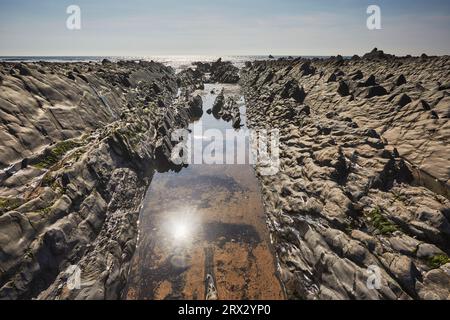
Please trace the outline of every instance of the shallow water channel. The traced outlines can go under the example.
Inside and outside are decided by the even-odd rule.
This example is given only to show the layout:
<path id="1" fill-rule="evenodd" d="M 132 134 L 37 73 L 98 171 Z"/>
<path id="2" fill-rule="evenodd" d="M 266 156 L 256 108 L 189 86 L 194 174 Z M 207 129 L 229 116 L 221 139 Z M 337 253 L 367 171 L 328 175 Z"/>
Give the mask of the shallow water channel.
<path id="1" fill-rule="evenodd" d="M 126 299 L 283 299 L 284 295 L 277 275 L 258 185 L 252 166 L 246 160 L 246 164 L 192 164 L 178 172 L 155 173 L 151 185 L 148 189 L 140 215 L 138 244 L 132 262 L 126 293 Z M 235 95 L 240 104 L 242 128 L 236 132 L 237 136 L 245 132 L 245 103 L 241 97 L 238 85 L 224 85 L 208 84 L 201 93 L 203 101 L 203 114 L 200 120 L 190 125 L 190 139 L 203 139 L 193 127 L 201 125 L 203 130 L 217 129 L 223 132 L 232 128 L 231 123 L 216 118 L 206 112 L 213 104 L 222 87 L 225 91 L 225 95 Z M 233 150 L 224 146 L 222 157 Z M 245 139 L 245 148 L 248 153 L 248 139 Z"/>

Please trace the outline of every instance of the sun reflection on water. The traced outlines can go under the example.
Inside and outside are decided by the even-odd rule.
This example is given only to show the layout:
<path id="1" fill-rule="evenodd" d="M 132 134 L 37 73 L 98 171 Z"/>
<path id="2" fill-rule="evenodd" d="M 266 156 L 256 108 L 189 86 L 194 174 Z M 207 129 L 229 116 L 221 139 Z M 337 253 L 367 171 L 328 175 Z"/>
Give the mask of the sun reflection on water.
<path id="1" fill-rule="evenodd" d="M 181 240 L 187 237 L 190 233 L 190 229 L 188 225 L 182 222 L 178 222 L 180 223 L 176 223 L 173 228 L 173 235 L 175 239 L 180 240 Z"/>
<path id="2" fill-rule="evenodd" d="M 173 245 L 187 245 L 191 243 L 196 237 L 198 233 L 200 228 L 200 224 L 201 220 L 198 213 L 195 209 L 189 208 L 183 208 L 167 214 L 164 224 L 165 226 L 165 233 Z"/>

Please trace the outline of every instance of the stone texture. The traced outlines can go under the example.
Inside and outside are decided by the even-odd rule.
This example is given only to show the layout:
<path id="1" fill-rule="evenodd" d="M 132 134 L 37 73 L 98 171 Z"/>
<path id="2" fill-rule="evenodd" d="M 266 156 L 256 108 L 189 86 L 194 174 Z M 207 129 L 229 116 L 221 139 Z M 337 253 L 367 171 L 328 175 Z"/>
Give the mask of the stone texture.
<path id="1" fill-rule="evenodd" d="M 430 264 L 430 259 L 438 257 L 443 261 L 450 252 L 450 219 L 449 185 L 450 160 L 448 150 L 450 134 L 446 98 L 450 93 L 446 87 L 438 85 L 449 81 L 450 61 L 449 57 L 396 58 L 377 49 L 361 58 L 343 59 L 339 58 L 256 61 L 242 70 L 240 79 L 246 95 L 248 125 L 252 128 L 276 128 L 280 130 L 280 169 L 276 175 L 263 175 L 260 164 L 256 165 L 271 233 L 280 265 L 280 273 L 289 298 L 306 299 L 448 299 L 450 291 L 448 283 L 448 264 L 437 268 Z M 278 94 L 279 90 L 290 83 L 296 83 L 305 90 L 305 99 L 300 101 Z M 367 288 L 368 268 L 375 266 L 380 269 L 381 287 L 377 290 Z M 307 62 L 316 72 L 305 74 L 302 69 Z"/>
<path id="2" fill-rule="evenodd" d="M 171 166 L 167 159 L 173 145 L 169 138 L 174 128 L 187 126 L 189 120 L 201 111 L 202 99 L 193 95 L 192 75 L 185 76 L 186 81 L 179 89 L 173 69 L 154 62 L 116 62 L 104 61 L 100 63 L 58 63 L 0 64 L 0 71 L 4 74 L 0 92 L 0 134 L 2 151 L 0 155 L 0 253 L 0 299 L 119 299 L 126 281 L 130 261 L 136 245 L 137 223 L 141 203 L 156 166 Z M 81 288 L 68 290 L 69 269 L 75 266 L 81 270 Z M 182 93 L 176 96 L 178 88 Z"/>

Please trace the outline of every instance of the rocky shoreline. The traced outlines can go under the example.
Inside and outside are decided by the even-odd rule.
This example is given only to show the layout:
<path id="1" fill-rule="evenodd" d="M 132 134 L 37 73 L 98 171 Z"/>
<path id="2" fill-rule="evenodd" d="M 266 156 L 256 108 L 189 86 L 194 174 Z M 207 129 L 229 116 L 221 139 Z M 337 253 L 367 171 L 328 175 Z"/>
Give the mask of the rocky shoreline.
<path id="1" fill-rule="evenodd" d="M 270 230 L 280 265 L 282 278 L 289 298 L 312 299 L 450 299 L 450 213 L 449 190 L 450 156 L 447 146 L 450 140 L 449 113 L 450 57 L 411 57 L 397 58 L 376 49 L 363 57 L 318 59 L 285 59 L 248 63 L 241 76 L 241 83 L 245 91 L 249 126 L 255 128 L 279 128 L 281 137 L 280 172 L 273 176 L 259 175 Z M 367 282 L 371 268 L 378 268 L 381 278 L 379 290 L 368 289 Z"/>
<path id="2" fill-rule="evenodd" d="M 450 136 L 450 57 L 394 57 L 376 49 L 362 57 L 317 59 L 284 59 L 248 62 L 242 70 L 220 59 L 212 63 L 198 62 L 177 74 L 171 68 L 155 62 L 131 61 L 92 63 L 0 63 L 0 134 L 2 151 L 0 155 L 0 299 L 123 299 L 131 261 L 136 247 L 138 231 L 137 222 L 145 193 L 155 171 L 181 170 L 168 161 L 174 144 L 169 137 L 174 129 L 184 127 L 203 114 L 202 99 L 196 90 L 203 90 L 205 83 L 240 83 L 245 93 L 247 126 L 251 128 L 278 128 L 280 132 L 280 172 L 272 176 L 262 175 L 257 164 L 255 169 L 260 185 L 271 238 L 273 242 L 282 283 L 289 299 L 450 299 L 450 155 L 447 150 Z M 240 128 L 240 112 L 235 100 L 221 92 L 208 112 Z M 74 265 L 81 269 L 83 276 L 79 289 L 68 288 L 68 279 Z M 367 287 L 367 280 L 373 268 L 377 268 L 382 283 L 376 291 Z"/>
<path id="3" fill-rule="evenodd" d="M 2 123 L 0 134 L 2 138 L 0 204 L 0 299 L 119 299 L 126 280 L 129 263 L 135 248 L 137 232 L 136 224 L 141 203 L 155 168 L 165 168 L 172 144 L 168 138 L 174 128 L 186 126 L 200 102 L 190 97 L 188 88 L 180 88 L 184 93 L 177 96 L 177 78 L 172 69 L 153 62 L 123 62 L 113 63 L 105 60 L 101 63 L 59 63 L 1 64 L 0 118 Z M 67 290 L 68 268 L 76 264 L 83 272 L 81 288 L 73 290 Z"/>

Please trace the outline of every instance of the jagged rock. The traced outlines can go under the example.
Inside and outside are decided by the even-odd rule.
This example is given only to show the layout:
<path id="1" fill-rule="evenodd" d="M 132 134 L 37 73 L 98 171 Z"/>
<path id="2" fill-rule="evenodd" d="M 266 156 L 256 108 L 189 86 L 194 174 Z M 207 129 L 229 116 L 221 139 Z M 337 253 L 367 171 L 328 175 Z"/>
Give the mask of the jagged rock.
<path id="1" fill-rule="evenodd" d="M 341 80 L 339 83 L 337 91 L 341 96 L 346 96 L 350 95 L 349 87 L 345 81 Z"/>
<path id="2" fill-rule="evenodd" d="M 284 84 L 283 88 L 280 94 L 282 98 L 292 98 L 296 101 L 302 104 L 306 96 L 306 94 L 303 88 L 304 87 L 299 87 L 297 82 L 293 80 L 290 80 Z"/>
<path id="3" fill-rule="evenodd" d="M 192 68 L 188 68 L 178 73 L 177 78 L 177 84 L 180 86 L 188 87 L 190 90 L 194 90 L 202 86 L 204 81 L 203 77 L 203 73 L 200 70 L 202 69 L 193 70 Z M 208 68 L 212 68 L 211 67 L 208 63 Z M 202 67 L 205 68 L 207 67 Z"/>
<path id="4" fill-rule="evenodd" d="M 241 121 L 239 116 L 235 116 L 234 118 L 233 116 L 232 123 L 233 128 L 238 129 L 241 127 Z"/>
<path id="5" fill-rule="evenodd" d="M 446 119 L 450 118 L 450 97 L 449 98 L 448 96 L 443 98 L 434 106 L 433 110 L 439 115 L 439 118 L 443 118 Z"/>
<path id="6" fill-rule="evenodd" d="M 355 72 L 349 75 L 349 77 L 352 79 L 350 80 L 354 80 L 354 81 L 363 79 L 364 76 L 361 70 L 359 70 Z"/>
<path id="7" fill-rule="evenodd" d="M 338 69 L 337 68 L 334 72 L 337 77 L 341 77 L 345 76 L 345 74 L 342 70 Z"/>
<path id="8" fill-rule="evenodd" d="M 194 62 L 193 65 L 196 66 L 196 71 L 202 72 L 203 73 L 207 73 L 211 71 L 211 64 L 209 63 L 205 63 L 198 61 L 200 62 Z M 220 60 L 221 62 L 221 59 Z"/>
<path id="9" fill-rule="evenodd" d="M 399 105 L 397 106 L 403 107 L 407 105 L 408 103 L 412 102 L 412 99 L 406 94 L 402 94 L 398 96 L 393 100 L 394 105 Z"/>
<path id="10" fill-rule="evenodd" d="M 450 293 L 448 289 L 450 286 L 450 264 L 447 264 L 438 269 L 432 270 L 425 274 L 423 278 L 423 282 L 417 284 L 417 290 L 420 298 L 426 300 L 450 300 Z"/>
<path id="11" fill-rule="evenodd" d="M 64 253 L 67 249 L 67 242 L 65 234 L 59 229 L 51 229 L 44 234 L 44 236 L 43 240 L 45 245 L 49 248 L 50 252 L 54 255 L 60 255 Z"/>
<path id="12" fill-rule="evenodd" d="M 440 85 L 438 89 L 439 91 L 448 90 L 450 89 L 450 82 L 447 82 L 447 83 Z"/>
<path id="13" fill-rule="evenodd" d="M 158 94 L 162 92 L 162 90 L 159 85 L 155 82 L 152 83 L 152 88 L 155 94 Z"/>
<path id="14" fill-rule="evenodd" d="M 335 82 L 337 81 L 337 77 L 335 73 L 333 73 L 328 77 L 327 82 L 327 83 L 331 82 Z"/>
<path id="15" fill-rule="evenodd" d="M 399 235 L 389 239 L 389 242 L 391 246 L 395 251 L 405 255 L 412 256 L 413 256 L 418 249 L 418 247 L 420 243 L 419 241 L 413 238 L 409 237 L 405 235 Z"/>
<path id="16" fill-rule="evenodd" d="M 376 80 L 374 75 L 370 75 L 365 81 L 362 85 L 366 87 L 373 86 L 377 85 Z"/>
<path id="17" fill-rule="evenodd" d="M 364 97 L 367 98 L 371 98 L 377 96 L 382 96 L 387 94 L 387 92 L 385 88 L 379 85 L 378 85 L 367 88 L 364 92 Z"/>
<path id="18" fill-rule="evenodd" d="M 221 93 L 217 96 L 214 102 L 212 109 L 212 113 L 216 119 L 221 117 L 221 111 L 224 106 L 225 102 L 224 92 L 222 88 L 222 90 Z"/>
<path id="19" fill-rule="evenodd" d="M 8 74 L 0 92 L 0 110 L 10 109 L 12 113 L 1 113 L 0 120 L 12 129 L 0 129 L 1 140 L 10 142 L 1 145 L 0 164 L 2 182 L 0 190 L 0 270 L 0 299 L 72 299 L 81 298 L 119 299 L 124 286 L 137 235 L 137 221 L 140 205 L 151 178 L 151 167 L 155 166 L 156 150 L 159 142 L 171 135 L 172 126 L 188 126 L 187 108 L 199 106 L 199 99 L 181 96 L 175 106 L 170 104 L 176 91 L 176 81 L 173 69 L 154 62 L 128 62 L 114 63 L 106 61 L 101 65 L 80 63 L 39 65 L 43 72 L 25 71 L 37 68 L 37 64 L 24 64 L 18 67 L 9 63 L 0 63 L 0 71 L 18 69 L 25 77 L 18 83 Z M 66 267 L 74 263 L 84 270 L 88 270 L 92 278 L 84 284 L 82 290 L 68 290 Z M 80 70 L 87 70 L 90 81 L 79 81 L 75 87 L 72 81 Z M 166 130 L 159 131 L 160 123 L 164 123 Z M 139 132 L 149 132 L 148 138 Z M 164 104 L 162 110 L 155 107 Z M 5 192 L 12 195 L 4 198 Z"/>
<path id="20" fill-rule="evenodd" d="M 203 104 L 202 99 L 200 95 L 196 95 L 196 96 L 190 98 L 190 99 L 188 102 L 189 110 L 193 118 L 199 118 L 202 116 L 203 112 L 202 106 Z"/>
<path id="21" fill-rule="evenodd" d="M 247 125 L 251 128 L 278 128 L 280 132 L 280 160 L 277 174 L 270 176 L 263 175 L 263 164 L 257 163 L 255 167 L 261 188 L 272 237 L 279 262 L 281 278 L 289 298 L 310 299 L 448 299 L 448 264 L 438 265 L 445 263 L 450 239 L 448 172 L 450 164 L 447 148 L 449 136 L 446 116 L 450 99 L 439 91 L 439 87 L 448 82 L 450 71 L 450 57 L 431 57 L 425 63 L 419 58 L 398 58 L 375 50 L 361 59 L 312 59 L 310 63 L 317 71 L 306 78 L 298 66 L 305 62 L 301 59 L 278 61 L 255 61 L 241 77 L 247 108 Z M 311 106 L 311 112 L 301 112 L 301 107 L 286 95 L 278 94 L 289 81 L 295 81 L 308 93 L 302 104 Z M 382 275 L 380 290 L 366 290 L 367 269 L 376 266 Z M 347 84 L 355 99 L 336 92 L 340 84 L 330 85 L 335 80 Z M 365 82 L 360 75 L 371 75 Z M 405 77 L 409 81 L 400 85 Z"/>
<path id="22" fill-rule="evenodd" d="M 158 99 L 157 102 L 157 106 L 160 108 L 165 108 L 166 106 L 165 102 L 161 99 Z"/>
<path id="23" fill-rule="evenodd" d="M 392 58 L 394 56 L 386 54 L 381 50 L 377 50 L 379 49 L 375 48 L 369 53 L 364 54 L 362 58 L 367 60 L 382 59 Z"/>
<path id="24" fill-rule="evenodd" d="M 77 74 L 77 76 L 87 83 L 89 83 L 89 81 L 87 77 L 85 75 L 81 74 Z"/>
<path id="25" fill-rule="evenodd" d="M 421 244 L 416 247 L 417 252 L 416 253 L 417 257 L 423 259 L 428 260 L 437 255 L 441 255 L 445 253 L 444 252 L 434 245 L 426 243 Z"/>
<path id="26" fill-rule="evenodd" d="M 400 74 L 402 75 L 399 75 L 395 82 L 396 87 L 397 86 L 400 86 L 407 83 L 406 78 L 405 79 L 404 75 Z"/>
<path id="27" fill-rule="evenodd" d="M 210 66 L 210 70 L 211 74 L 210 78 L 210 82 L 225 83 L 237 83 L 239 80 L 239 69 L 230 62 L 228 61 L 223 62 L 220 57 L 217 61 L 213 62 Z"/>
<path id="28" fill-rule="evenodd" d="M 419 99 L 418 104 L 421 108 L 421 109 L 426 110 L 431 110 L 431 108 L 429 104 L 424 100 L 420 100 Z"/>
<path id="29" fill-rule="evenodd" d="M 75 77 L 73 73 L 71 72 L 69 72 L 67 76 L 69 79 L 74 80 L 75 80 Z"/>
<path id="30" fill-rule="evenodd" d="M 431 111 L 430 112 L 432 120 L 433 119 L 439 119 L 439 115 L 433 110 Z"/>
<path id="31" fill-rule="evenodd" d="M 362 59 L 330 59 L 258 61 L 248 65 L 241 78 L 247 106 L 247 121 L 250 128 L 278 128 L 280 136 L 279 164 L 275 175 L 264 175 L 262 163 L 255 164 L 282 280 L 289 298 L 316 299 L 449 299 L 450 264 L 446 263 L 450 238 L 448 178 L 449 167 L 448 146 L 449 86 L 449 57 L 397 58 L 376 50 Z M 75 67 L 85 73 L 91 82 L 77 81 L 73 65 L 39 65 L 43 72 L 34 72 L 38 65 L 28 64 L 30 71 L 27 77 L 16 77 L 20 70 L 9 64 L 0 64 L 3 81 L 0 95 L 0 119 L 5 128 L 1 129 L 0 178 L 0 248 L 0 298 L 83 299 L 120 299 L 135 245 L 139 209 L 148 184 L 150 167 L 175 169 L 168 160 L 174 144 L 169 137 L 174 126 L 187 127 L 190 111 L 200 108 L 198 97 L 190 99 L 193 90 L 203 85 L 206 70 L 211 70 L 213 64 L 197 64 L 197 70 L 182 71 L 176 77 L 171 69 L 155 63 L 122 63 L 79 64 Z M 215 102 L 217 115 L 229 120 L 236 129 L 240 126 L 240 115 L 235 101 L 221 91 Z M 67 290 L 66 265 L 75 263 L 89 272 L 89 283 L 79 290 Z M 332 75 L 346 84 L 355 97 L 342 97 L 323 75 Z M 379 267 L 382 281 L 380 290 L 367 289 L 368 269 Z M 218 74 L 232 77 L 233 69 L 220 60 L 214 63 Z M 360 86 L 354 70 L 375 77 L 368 87 Z M 173 105 L 177 82 L 183 89 Z M 396 85 L 402 74 L 409 85 Z M 66 77 L 70 72 L 74 73 L 77 86 Z"/>
<path id="32" fill-rule="evenodd" d="M 303 76 L 311 75 L 315 73 L 316 69 L 312 66 L 310 61 L 305 61 L 300 67 L 301 72 L 302 70 Z"/>
<path id="33" fill-rule="evenodd" d="M 28 67 L 21 63 L 18 64 L 14 66 L 18 71 L 19 69 L 19 74 L 23 76 L 31 76 L 32 74 L 31 70 Z"/>
<path id="34" fill-rule="evenodd" d="M 419 272 L 411 259 L 405 256 L 393 256 L 389 255 L 389 269 L 402 285 L 406 288 L 412 293 L 415 291 L 415 285 L 416 279 L 420 276 Z"/>

